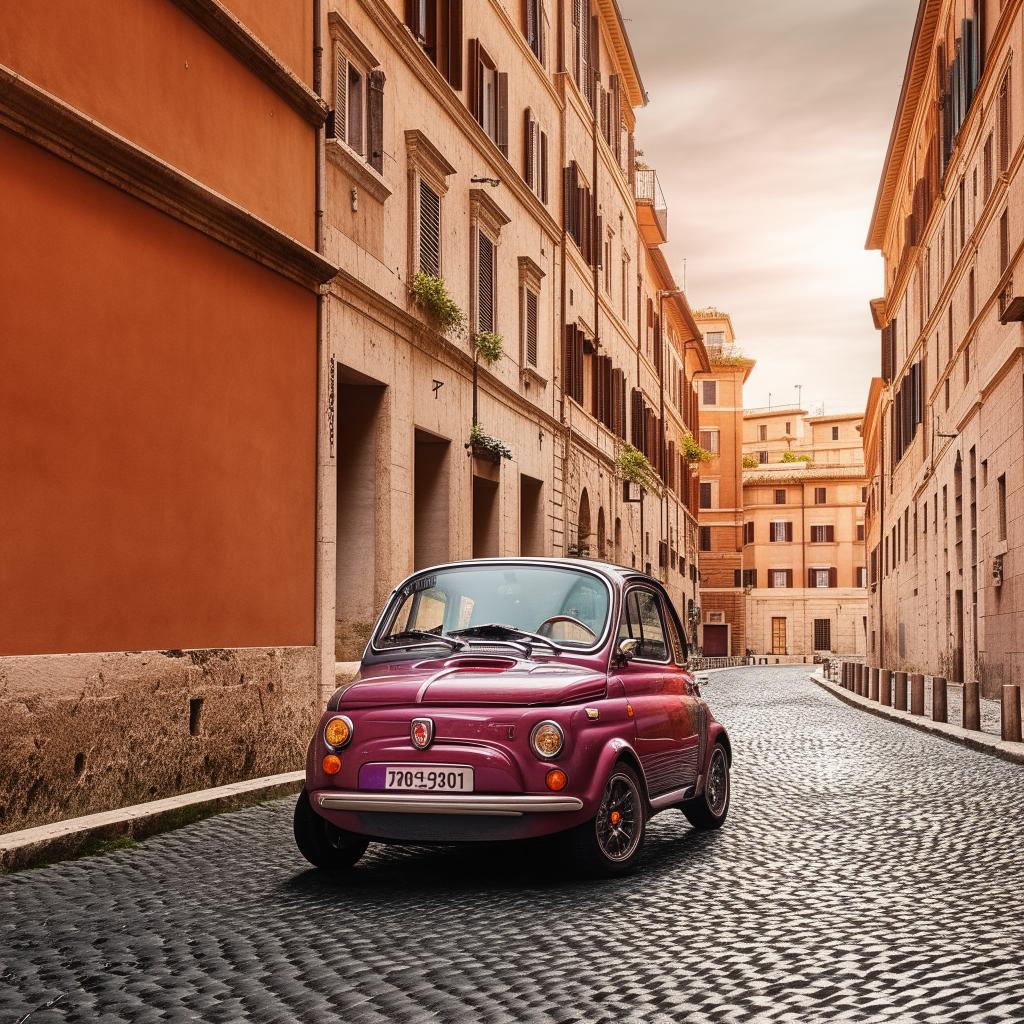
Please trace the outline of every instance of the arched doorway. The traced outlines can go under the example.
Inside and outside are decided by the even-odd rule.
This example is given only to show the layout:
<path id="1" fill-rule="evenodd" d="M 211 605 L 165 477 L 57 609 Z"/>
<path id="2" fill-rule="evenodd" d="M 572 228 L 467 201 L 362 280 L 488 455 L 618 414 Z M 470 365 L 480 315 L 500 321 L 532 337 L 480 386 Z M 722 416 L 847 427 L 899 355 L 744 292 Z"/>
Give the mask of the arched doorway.
<path id="1" fill-rule="evenodd" d="M 602 560 L 605 560 L 607 556 L 607 545 L 605 515 L 603 508 L 599 508 L 597 523 L 597 557 Z"/>
<path id="2" fill-rule="evenodd" d="M 589 557 L 592 531 L 591 522 L 591 512 L 588 491 L 584 488 L 581 493 L 578 512 L 577 545 L 577 557 Z"/>

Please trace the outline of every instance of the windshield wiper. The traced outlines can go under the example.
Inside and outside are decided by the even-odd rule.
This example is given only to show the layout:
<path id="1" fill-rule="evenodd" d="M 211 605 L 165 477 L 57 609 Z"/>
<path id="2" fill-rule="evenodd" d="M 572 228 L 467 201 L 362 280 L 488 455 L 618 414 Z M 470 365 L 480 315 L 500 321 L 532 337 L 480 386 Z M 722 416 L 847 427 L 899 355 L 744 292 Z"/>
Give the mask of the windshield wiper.
<path id="1" fill-rule="evenodd" d="M 384 638 L 384 642 L 389 644 L 393 640 L 424 640 L 434 642 L 439 642 L 450 647 L 452 650 L 459 651 L 463 650 L 468 646 L 466 642 L 456 639 L 452 636 L 430 632 L 425 630 L 410 629 L 391 634 Z"/>
<path id="2" fill-rule="evenodd" d="M 564 649 L 548 637 L 513 626 L 499 623 L 489 623 L 464 628 L 450 632 L 451 636 L 485 637 L 489 635 L 521 637 L 542 644 L 559 653 Z M 529 651 L 529 645 L 523 645 Z"/>

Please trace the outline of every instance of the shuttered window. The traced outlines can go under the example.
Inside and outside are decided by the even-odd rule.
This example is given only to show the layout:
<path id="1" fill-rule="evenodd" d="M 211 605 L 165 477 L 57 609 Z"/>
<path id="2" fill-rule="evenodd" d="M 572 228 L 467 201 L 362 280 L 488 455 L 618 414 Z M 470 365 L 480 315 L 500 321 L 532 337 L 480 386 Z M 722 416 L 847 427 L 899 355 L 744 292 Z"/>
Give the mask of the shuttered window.
<path id="1" fill-rule="evenodd" d="M 495 245 L 483 230 L 478 230 L 478 272 L 477 276 L 478 288 L 478 329 L 480 333 L 495 331 Z"/>
<path id="2" fill-rule="evenodd" d="M 543 19 L 543 13 L 541 0 L 523 0 L 523 32 L 530 50 L 541 63 L 545 64 L 546 38 L 546 29 Z"/>
<path id="3" fill-rule="evenodd" d="M 750 544 L 754 543 L 754 521 L 748 521 L 743 524 L 743 540 L 744 544 Z"/>
<path id="4" fill-rule="evenodd" d="M 1009 93 L 1009 72 L 1007 72 L 1002 81 L 998 96 L 997 121 L 997 127 L 999 143 L 999 174 L 1005 174 L 1008 170 L 1010 158 L 1011 135 Z"/>
<path id="5" fill-rule="evenodd" d="M 524 178 L 533 192 L 546 204 L 548 200 L 548 137 L 533 117 L 532 112 L 528 107 L 524 114 Z"/>
<path id="6" fill-rule="evenodd" d="M 578 404 L 582 405 L 584 396 L 583 373 L 583 334 L 575 324 L 566 325 L 563 353 L 563 391 Z"/>
<path id="7" fill-rule="evenodd" d="M 814 619 L 813 631 L 814 643 L 814 650 L 820 652 L 831 651 L 831 621 L 828 619 Z"/>
<path id="8" fill-rule="evenodd" d="M 717 381 L 713 380 L 706 380 L 702 382 L 702 403 L 706 406 L 710 406 L 717 405 Z"/>
<path id="9" fill-rule="evenodd" d="M 463 0 L 405 0 L 405 23 L 431 60 L 453 88 L 462 89 L 463 13 Z"/>
<path id="10" fill-rule="evenodd" d="M 834 543 L 834 525 L 812 525 L 811 530 L 811 543 Z"/>
<path id="11" fill-rule="evenodd" d="M 419 186 L 419 269 L 425 274 L 435 277 L 441 277 L 440 231 L 441 233 L 440 196 L 421 178 Z"/>
<path id="12" fill-rule="evenodd" d="M 369 165 L 380 174 L 383 168 L 384 73 L 378 68 L 365 74 L 350 61 L 341 46 L 335 46 L 334 107 L 329 113 L 326 128 L 327 137 L 342 141 L 354 152 L 364 157 Z"/>
<path id="13" fill-rule="evenodd" d="M 603 230 L 602 218 L 596 215 L 590 187 L 582 184 L 579 165 L 575 161 L 563 170 L 563 216 L 565 228 L 590 266 L 598 266 L 600 262 L 600 240 Z"/>
<path id="14" fill-rule="evenodd" d="M 469 45 L 469 75 L 470 85 L 469 100 L 470 110 L 487 135 L 493 140 L 504 156 L 508 157 L 508 75 L 498 71 L 495 63 L 477 39 L 471 39 Z"/>
<path id="15" fill-rule="evenodd" d="M 770 523 L 770 531 L 769 538 L 771 543 L 782 543 L 791 542 L 793 537 L 793 523 L 784 521 L 774 521 Z"/>
<path id="16" fill-rule="evenodd" d="M 792 588 L 792 583 L 793 577 L 791 569 L 770 569 L 768 575 L 768 584 L 769 588 L 779 589 Z"/>
<path id="17" fill-rule="evenodd" d="M 786 504 L 786 491 L 783 489 L 776 489 L 774 493 L 774 504 Z"/>
<path id="18" fill-rule="evenodd" d="M 713 497 L 712 484 L 709 482 L 701 482 L 699 486 L 699 507 L 702 509 L 711 509 Z"/>
<path id="19" fill-rule="evenodd" d="M 537 294 L 528 288 L 524 288 L 523 304 L 524 326 L 524 352 L 527 365 L 535 368 L 538 364 L 538 309 L 539 299 Z"/>
<path id="20" fill-rule="evenodd" d="M 707 526 L 701 526 L 698 530 L 698 546 L 700 551 L 711 551 L 711 528 Z"/>
<path id="21" fill-rule="evenodd" d="M 825 504 L 827 501 L 827 495 L 826 488 L 822 487 L 816 487 L 814 491 L 814 504 Z"/>

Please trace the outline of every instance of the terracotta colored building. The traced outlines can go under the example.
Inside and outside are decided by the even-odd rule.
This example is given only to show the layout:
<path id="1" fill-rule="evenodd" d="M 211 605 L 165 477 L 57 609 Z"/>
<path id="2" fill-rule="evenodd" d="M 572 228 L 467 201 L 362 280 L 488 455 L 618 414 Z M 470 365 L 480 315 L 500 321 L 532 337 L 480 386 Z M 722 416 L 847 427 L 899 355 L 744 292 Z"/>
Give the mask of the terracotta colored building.
<path id="1" fill-rule="evenodd" d="M 744 591 L 741 583 L 743 564 L 743 494 L 742 471 L 743 439 L 743 386 L 755 365 L 753 360 L 744 358 L 735 347 L 735 332 L 729 315 L 711 307 L 694 313 L 709 355 L 710 368 L 697 382 L 700 424 L 699 443 L 713 458 L 699 466 L 699 511 L 701 645 L 705 657 L 744 656 L 747 646 Z"/>
<path id="2" fill-rule="evenodd" d="M 0 675 L 0 829 L 7 830 L 237 779 L 292 769 L 301 762 L 322 676 L 317 620 L 318 288 L 335 270 L 317 251 L 318 136 L 327 111 L 316 95 L 312 6 L 299 0 L 129 4 L 98 0 L 0 5 L 0 262 Z"/>
<path id="3" fill-rule="evenodd" d="M 863 464 L 860 414 L 808 416 L 802 408 L 787 407 L 774 409 L 749 409 L 744 412 L 743 534 L 744 542 L 741 580 L 746 596 L 747 643 L 753 654 L 788 660 L 807 660 L 824 652 L 864 655 L 867 641 L 867 602 L 865 558 L 865 508 L 867 481 Z"/>
<path id="4" fill-rule="evenodd" d="M 881 380 L 871 388 L 865 442 L 873 474 L 870 506 L 871 624 L 873 665 L 942 675 L 956 681 L 978 678 L 985 696 L 998 696 L 1002 685 L 1023 681 L 1024 639 L 1019 608 L 1024 597 L 1024 421 L 1023 276 L 1018 264 L 1024 220 L 1020 151 L 1024 116 L 1019 43 L 1024 26 L 1022 3 L 993 0 L 922 0 L 867 243 L 885 257 L 885 293 L 871 305 L 881 336 Z"/>
<path id="5" fill-rule="evenodd" d="M 573 555 L 647 566 L 667 582 L 681 608 L 693 607 L 697 595 L 695 494 L 681 448 L 683 432 L 697 432 L 692 374 L 708 365 L 699 332 L 660 252 L 668 231 L 668 209 L 654 170 L 635 165 L 634 112 L 647 98 L 618 8 L 612 0 L 495 5 L 331 0 L 324 11 L 332 108 L 328 123 L 326 240 L 328 257 L 344 269 L 331 284 L 327 315 L 330 342 L 320 398 L 333 415 L 323 470 L 327 502 L 326 538 L 339 661 L 358 657 L 381 603 L 398 580 L 412 570 L 449 559 L 506 554 Z M 627 440 L 643 451 L 666 484 L 663 494 L 626 494 L 615 465 L 618 448 Z M 413 292 L 419 274 L 441 279 L 466 322 L 445 334 Z M 490 364 L 474 357 L 479 334 L 500 335 L 502 357 Z M 506 451 L 472 437 L 473 424 Z"/>

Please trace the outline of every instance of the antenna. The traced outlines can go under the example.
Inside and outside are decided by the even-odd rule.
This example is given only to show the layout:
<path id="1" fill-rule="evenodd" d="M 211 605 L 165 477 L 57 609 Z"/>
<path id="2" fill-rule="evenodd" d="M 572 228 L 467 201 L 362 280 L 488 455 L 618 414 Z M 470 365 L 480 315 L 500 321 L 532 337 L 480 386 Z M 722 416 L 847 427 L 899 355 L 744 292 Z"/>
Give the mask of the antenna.
<path id="1" fill-rule="evenodd" d="M 797 397 L 797 407 L 801 408 L 802 385 L 795 385 L 798 394 Z"/>
<path id="2" fill-rule="evenodd" d="M 687 261 L 684 257 L 683 262 L 682 287 L 685 293 L 686 287 Z"/>

